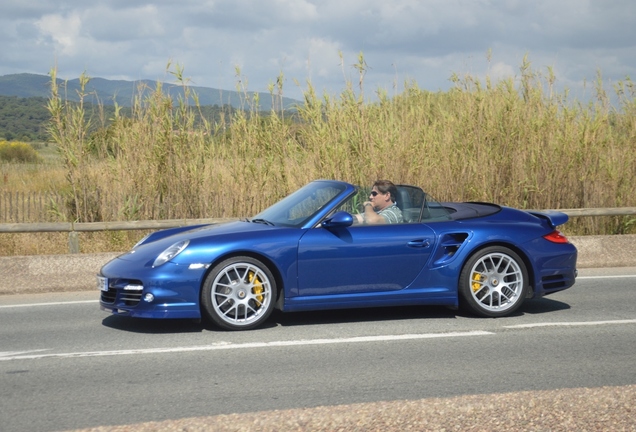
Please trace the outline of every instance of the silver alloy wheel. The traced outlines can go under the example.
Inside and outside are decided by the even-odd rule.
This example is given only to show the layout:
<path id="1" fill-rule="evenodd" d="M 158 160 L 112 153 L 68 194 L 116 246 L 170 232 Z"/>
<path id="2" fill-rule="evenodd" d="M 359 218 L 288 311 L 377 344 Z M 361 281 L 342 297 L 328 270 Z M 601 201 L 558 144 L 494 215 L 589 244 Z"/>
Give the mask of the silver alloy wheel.
<path id="1" fill-rule="evenodd" d="M 524 290 L 524 273 L 517 261 L 507 254 L 497 252 L 493 252 L 480 257 L 470 269 L 470 294 L 479 307 L 489 312 L 504 312 L 518 305 Z"/>
<path id="2" fill-rule="evenodd" d="M 211 285 L 210 299 L 215 316 L 233 328 L 246 328 L 265 318 L 270 310 L 269 306 L 272 301 L 272 284 L 267 273 L 258 266 L 248 262 L 241 261 L 230 264 L 219 271 Z"/>

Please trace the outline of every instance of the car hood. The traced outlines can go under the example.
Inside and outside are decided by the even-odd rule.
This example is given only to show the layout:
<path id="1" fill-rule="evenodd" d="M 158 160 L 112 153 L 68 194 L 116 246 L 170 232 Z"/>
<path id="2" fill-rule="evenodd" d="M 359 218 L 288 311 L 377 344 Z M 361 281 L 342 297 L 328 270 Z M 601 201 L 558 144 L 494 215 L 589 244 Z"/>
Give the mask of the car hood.
<path id="1" fill-rule="evenodd" d="M 188 248 L 183 252 L 184 256 L 192 255 L 200 251 L 204 247 L 208 249 L 213 245 L 222 245 L 260 236 L 264 233 L 270 233 L 282 230 L 291 230 L 288 228 L 272 226 L 244 221 L 236 221 L 219 224 L 194 226 L 190 230 L 184 227 L 158 231 L 152 234 L 132 250 L 120 255 L 118 259 L 146 264 L 153 261 L 156 257 L 173 244 L 185 240 L 190 242 Z"/>

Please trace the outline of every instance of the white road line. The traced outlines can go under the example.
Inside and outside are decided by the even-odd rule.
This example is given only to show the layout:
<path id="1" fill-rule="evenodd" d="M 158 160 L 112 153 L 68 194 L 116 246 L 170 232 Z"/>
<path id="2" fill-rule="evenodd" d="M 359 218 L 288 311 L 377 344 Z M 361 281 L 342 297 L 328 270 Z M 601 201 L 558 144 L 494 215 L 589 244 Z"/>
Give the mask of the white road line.
<path id="1" fill-rule="evenodd" d="M 244 343 L 238 344 L 227 342 L 221 342 L 214 344 L 201 346 L 183 347 L 142 349 L 107 351 L 84 352 L 19 355 L 8 355 L 0 356 L 0 361 L 19 360 L 32 360 L 48 358 L 69 358 L 92 357 L 149 354 L 172 353 L 203 351 L 212 351 L 257 348 L 287 347 L 294 346 L 341 344 L 371 342 L 397 341 L 423 339 L 493 335 L 495 333 L 484 331 L 470 331 L 468 332 L 460 332 L 421 334 L 387 335 L 329 339 L 298 340 Z"/>
<path id="2" fill-rule="evenodd" d="M 98 303 L 98 300 L 86 300 L 84 301 L 75 301 L 61 302 L 39 303 L 18 304 L 12 305 L 0 305 L 0 309 L 17 308 L 29 307 L 36 306 L 49 306 L 66 305 L 79 304 L 94 303 Z"/>
<path id="3" fill-rule="evenodd" d="M 577 322 L 549 322 L 539 323 L 523 324 L 507 326 L 504 326 L 504 328 L 514 329 L 527 328 L 545 327 L 558 326 L 584 326 L 607 325 L 628 324 L 632 324 L 636 323 L 636 319 L 630 319 L 626 320 L 617 320 L 599 321 Z"/>
<path id="4" fill-rule="evenodd" d="M 29 353 L 39 352 L 46 351 L 50 351 L 46 349 L 39 349 L 37 350 L 18 351 L 8 352 L 0 352 L 0 359 L 4 358 L 5 357 L 13 357 L 24 354 Z"/>
<path id="5" fill-rule="evenodd" d="M 207 351 L 285 347 L 316 345 L 322 345 L 381 342 L 441 338 L 494 335 L 497 333 L 486 331 L 461 332 L 392 335 L 384 335 L 341 338 L 280 341 L 243 343 L 238 344 L 229 342 L 221 342 L 209 345 L 200 346 L 160 348 L 80 352 L 64 353 L 30 354 L 45 351 L 51 351 L 51 349 L 42 349 L 26 351 L 0 352 L 0 361 L 23 360 L 33 360 L 49 358 L 71 358 L 153 354 Z M 514 329 L 535 328 L 540 327 L 618 325 L 623 324 L 636 324 L 636 319 L 628 319 L 626 320 L 618 320 L 574 322 L 534 323 L 505 326 L 501 328 Z"/>

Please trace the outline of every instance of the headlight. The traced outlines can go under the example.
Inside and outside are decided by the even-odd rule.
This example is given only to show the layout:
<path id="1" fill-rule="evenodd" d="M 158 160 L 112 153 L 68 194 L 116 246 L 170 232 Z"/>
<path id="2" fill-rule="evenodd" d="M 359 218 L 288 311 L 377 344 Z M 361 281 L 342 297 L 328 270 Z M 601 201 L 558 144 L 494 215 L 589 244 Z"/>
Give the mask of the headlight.
<path id="1" fill-rule="evenodd" d="M 184 240 L 176 243 L 172 245 L 161 253 L 155 260 L 153 263 L 153 267 L 157 267 L 169 261 L 175 257 L 185 249 L 189 245 L 189 240 Z"/>

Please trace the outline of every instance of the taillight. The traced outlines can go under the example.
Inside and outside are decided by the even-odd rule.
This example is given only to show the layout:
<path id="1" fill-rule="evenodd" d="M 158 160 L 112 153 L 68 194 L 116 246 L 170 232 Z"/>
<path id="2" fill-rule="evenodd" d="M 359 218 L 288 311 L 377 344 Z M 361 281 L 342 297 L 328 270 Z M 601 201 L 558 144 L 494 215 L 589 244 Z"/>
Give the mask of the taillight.
<path id="1" fill-rule="evenodd" d="M 567 237 L 557 230 L 556 230 L 542 237 L 550 242 L 557 243 L 569 243 Z"/>

